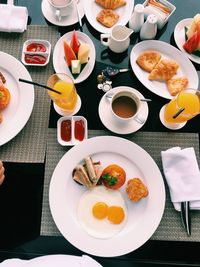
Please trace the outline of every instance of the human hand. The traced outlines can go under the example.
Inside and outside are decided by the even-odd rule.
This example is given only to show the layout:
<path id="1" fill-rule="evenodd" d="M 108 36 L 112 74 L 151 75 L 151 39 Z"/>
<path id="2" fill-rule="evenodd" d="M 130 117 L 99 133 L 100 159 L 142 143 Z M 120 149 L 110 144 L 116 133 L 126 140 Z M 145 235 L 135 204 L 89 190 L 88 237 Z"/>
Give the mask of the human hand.
<path id="1" fill-rule="evenodd" d="M 5 178 L 5 177 L 4 173 L 5 169 L 3 165 L 2 161 L 0 161 L 0 186 L 2 184 Z"/>

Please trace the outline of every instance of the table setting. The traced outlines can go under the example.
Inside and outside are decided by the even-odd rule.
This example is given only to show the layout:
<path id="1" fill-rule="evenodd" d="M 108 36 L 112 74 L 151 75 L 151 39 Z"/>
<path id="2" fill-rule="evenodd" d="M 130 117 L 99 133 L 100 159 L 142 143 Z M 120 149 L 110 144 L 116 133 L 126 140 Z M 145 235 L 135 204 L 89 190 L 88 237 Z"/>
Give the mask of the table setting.
<path id="1" fill-rule="evenodd" d="M 136 262 L 140 265 L 155 262 L 162 264 L 168 262 L 185 263 L 190 259 L 192 264 L 200 260 L 195 253 L 199 246 L 200 238 L 199 217 L 200 184 L 199 129 L 200 98 L 199 89 L 199 52 L 200 16 L 193 6 L 186 3 L 181 5 L 173 0 L 122 0 L 118 1 L 82 0 L 49 0 L 37 1 L 38 17 L 30 4 L 23 0 L 0 2 L 2 15 L 10 24 L 0 18 L 1 65 L 0 70 L 0 158 L 5 168 L 5 178 L 0 188 L 0 201 L 5 204 L 2 208 L 2 225 L 0 245 L 0 266 L 51 266 L 55 264 L 77 266 L 128 266 Z M 189 255 L 176 254 L 174 246 L 189 250 Z M 3 103 L 6 93 L 8 98 L 7 103 Z M 170 252 L 165 256 L 166 246 Z M 21 254 L 21 249 L 27 252 Z M 150 256 L 152 248 L 154 253 Z"/>

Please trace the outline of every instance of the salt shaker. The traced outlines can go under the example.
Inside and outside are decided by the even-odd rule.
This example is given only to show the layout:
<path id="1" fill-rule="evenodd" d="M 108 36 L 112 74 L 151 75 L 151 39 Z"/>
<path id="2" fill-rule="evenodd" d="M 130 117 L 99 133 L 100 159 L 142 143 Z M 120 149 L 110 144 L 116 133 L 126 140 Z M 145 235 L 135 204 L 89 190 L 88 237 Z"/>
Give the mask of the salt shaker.
<path id="1" fill-rule="evenodd" d="M 134 9 L 134 11 L 129 21 L 129 28 L 133 29 L 134 32 L 139 32 L 144 22 L 144 6 L 141 4 L 137 4 Z"/>
<path id="2" fill-rule="evenodd" d="M 146 21 L 142 26 L 142 27 L 140 31 L 140 38 L 141 40 L 150 39 L 154 39 L 156 35 L 157 31 L 157 16 L 156 16 L 152 14 L 151 14 L 149 15 L 148 16 Z"/>

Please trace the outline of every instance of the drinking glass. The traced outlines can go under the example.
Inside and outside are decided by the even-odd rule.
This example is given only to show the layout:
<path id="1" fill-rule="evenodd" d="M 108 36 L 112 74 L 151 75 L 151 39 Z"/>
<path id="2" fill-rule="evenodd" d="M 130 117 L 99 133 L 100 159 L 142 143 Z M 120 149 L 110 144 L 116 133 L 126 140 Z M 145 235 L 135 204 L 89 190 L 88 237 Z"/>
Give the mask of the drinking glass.
<path id="1" fill-rule="evenodd" d="M 187 121 L 191 119 L 197 115 L 200 114 L 200 93 L 198 90 L 190 89 L 185 89 L 178 94 L 167 104 L 161 109 L 160 116 L 161 121 L 167 128 L 174 129 L 179 129 L 183 127 L 187 122 Z"/>
<path id="2" fill-rule="evenodd" d="M 73 80 L 67 75 L 63 73 L 58 73 L 50 76 L 47 82 L 47 86 L 61 93 L 61 94 L 56 93 L 49 90 L 47 91 L 54 104 L 54 107 L 57 112 L 61 115 L 74 115 L 80 107 L 80 99 L 77 93 Z"/>

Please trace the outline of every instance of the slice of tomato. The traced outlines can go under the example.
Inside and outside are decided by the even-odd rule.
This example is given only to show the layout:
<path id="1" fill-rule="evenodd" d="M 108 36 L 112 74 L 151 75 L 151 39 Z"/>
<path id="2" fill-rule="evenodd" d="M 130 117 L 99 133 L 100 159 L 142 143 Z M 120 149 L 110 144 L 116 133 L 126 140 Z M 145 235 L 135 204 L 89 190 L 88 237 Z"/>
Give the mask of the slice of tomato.
<path id="1" fill-rule="evenodd" d="M 187 52 L 191 54 L 193 52 L 197 49 L 200 42 L 200 31 L 196 31 L 184 44 L 183 47 Z"/>
<path id="2" fill-rule="evenodd" d="M 1 86 L 0 89 L 0 110 L 2 110 L 6 108 L 10 101 L 10 93 L 8 89 L 3 86 Z"/>
<path id="3" fill-rule="evenodd" d="M 103 171 L 101 176 L 103 184 L 108 188 L 110 189 L 114 189 L 114 190 L 118 189 L 125 183 L 126 177 L 126 173 L 124 169 L 118 165 L 116 164 L 112 164 L 108 166 L 107 166 Z"/>

